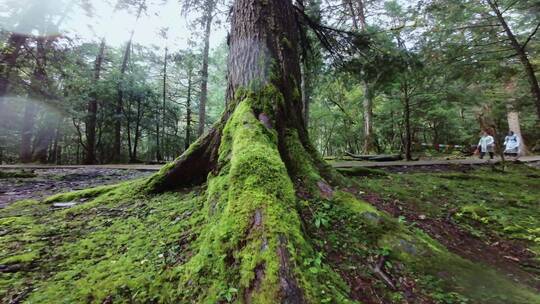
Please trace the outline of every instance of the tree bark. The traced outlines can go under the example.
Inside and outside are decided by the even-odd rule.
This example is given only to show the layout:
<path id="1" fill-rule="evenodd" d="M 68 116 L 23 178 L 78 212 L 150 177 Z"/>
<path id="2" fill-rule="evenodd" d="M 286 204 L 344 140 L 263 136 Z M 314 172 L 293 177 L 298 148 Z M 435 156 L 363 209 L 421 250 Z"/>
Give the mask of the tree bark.
<path id="1" fill-rule="evenodd" d="M 191 102 L 192 80 L 192 72 L 190 69 L 188 72 L 188 86 L 187 90 L 186 107 L 186 119 L 185 140 L 185 150 L 189 150 L 188 149 L 191 144 L 191 119 L 192 121 L 191 114 Z"/>
<path id="2" fill-rule="evenodd" d="M 206 0 L 205 11 L 205 16 L 204 20 L 205 24 L 204 41 L 204 45 L 202 57 L 201 80 L 200 92 L 199 109 L 199 117 L 198 132 L 198 136 L 200 136 L 204 133 L 206 118 L 207 91 L 208 77 L 209 52 L 210 42 L 211 28 L 215 6 L 216 5 L 215 0 Z"/>
<path id="3" fill-rule="evenodd" d="M 95 60 L 94 65 L 93 86 L 89 101 L 87 107 L 86 136 L 86 149 L 85 158 L 83 162 L 85 164 L 94 164 L 96 161 L 96 157 L 95 153 L 96 147 L 96 126 L 98 106 L 98 96 L 96 87 L 99 81 L 104 57 L 104 52 L 106 43 L 104 38 L 102 38 L 99 48 L 98 54 Z"/>
<path id="4" fill-rule="evenodd" d="M 530 87 L 531 94 L 534 99 L 535 104 L 537 113 L 537 120 L 540 121 L 540 86 L 534 70 L 533 66 L 530 61 L 527 53 L 525 47 L 520 44 L 510 27 L 506 21 L 496 2 L 492 0 L 487 0 L 487 2 L 495 14 L 499 22 L 503 28 L 507 36 L 511 46 L 517 54 L 520 61 L 523 66 L 526 75 L 529 83 Z"/>
<path id="5" fill-rule="evenodd" d="M 505 90 L 507 94 L 508 101 L 506 102 L 508 129 L 510 131 L 514 131 L 515 135 L 519 137 L 520 141 L 520 154 L 524 155 L 528 154 L 528 150 L 526 145 L 522 136 L 520 124 L 519 113 L 515 106 L 515 99 L 514 97 L 517 86 L 517 81 L 516 77 L 512 77 L 505 85 Z"/>
<path id="6" fill-rule="evenodd" d="M 519 150 L 521 155 L 525 155 L 528 154 L 528 150 L 525 142 L 522 136 L 520 125 L 519 112 L 514 109 L 511 105 L 507 105 L 507 115 L 508 127 L 510 131 L 512 131 L 519 137 L 520 141 L 520 146 Z"/>

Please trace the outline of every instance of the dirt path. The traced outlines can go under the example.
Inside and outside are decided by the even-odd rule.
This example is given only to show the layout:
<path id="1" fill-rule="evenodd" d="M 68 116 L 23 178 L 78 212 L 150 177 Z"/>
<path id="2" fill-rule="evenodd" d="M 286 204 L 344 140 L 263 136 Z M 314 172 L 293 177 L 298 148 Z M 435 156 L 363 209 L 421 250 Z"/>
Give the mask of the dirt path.
<path id="1" fill-rule="evenodd" d="M 149 175 L 153 171 L 143 170 L 132 170 L 90 167 L 72 167 L 50 168 L 30 169 L 23 167 L 27 170 L 32 170 L 36 175 L 36 177 L 28 178 L 8 178 L 0 179 L 0 208 L 4 207 L 11 202 L 24 199 L 41 199 L 45 197 L 56 193 L 69 191 L 83 189 L 95 186 L 114 183 L 125 180 L 134 179 Z M 12 171 L 6 169 L 2 167 L 6 171 Z"/>
<path id="2" fill-rule="evenodd" d="M 437 160 L 401 161 L 378 162 L 364 161 L 338 161 L 330 163 L 336 168 L 365 167 L 379 168 L 394 167 L 427 167 L 438 166 L 442 167 L 446 166 L 463 165 L 482 165 L 501 162 L 500 157 L 493 160 L 473 158 L 467 158 L 465 159 Z M 128 164 L 117 164 L 95 165 L 47 165 L 25 164 L 15 164 L 13 165 L 0 165 L 0 170 L 5 169 L 78 169 L 83 168 L 97 170 L 107 169 L 124 170 L 149 171 L 157 171 L 164 165 Z M 528 156 L 520 157 L 518 161 L 529 163 L 540 162 L 540 155 Z"/>
<path id="3" fill-rule="evenodd" d="M 335 168 L 364 167 L 380 168 L 389 167 L 419 167 L 442 166 L 476 165 L 481 165 L 500 162 L 501 158 L 495 158 L 494 160 L 474 158 L 467 158 L 465 159 L 439 160 L 429 160 L 409 161 L 411 162 L 403 161 L 380 162 L 360 161 L 339 161 L 332 164 Z M 536 156 L 528 156 L 520 157 L 519 161 L 527 163 L 540 162 L 540 155 Z"/>
<path id="4" fill-rule="evenodd" d="M 39 199 L 56 193 L 87 188 L 146 176 L 160 169 L 163 165 L 123 164 L 93 165 L 89 166 L 81 165 L 50 165 L 17 164 L 13 165 L 0 165 L 0 170 L 6 171 L 19 170 L 32 170 L 38 175 L 34 178 L 18 178 L 0 179 L 0 209 L 12 201 L 24 199 Z M 425 160 L 409 162 L 402 161 L 382 162 L 356 161 L 342 161 L 331 164 L 337 168 L 364 167 L 383 168 L 388 171 L 396 172 L 413 170 L 418 171 L 443 171 L 462 166 L 472 166 L 499 162 L 500 158 L 493 161 L 474 159 L 440 160 Z M 520 158 L 520 161 L 540 165 L 540 156 L 528 156 Z"/>

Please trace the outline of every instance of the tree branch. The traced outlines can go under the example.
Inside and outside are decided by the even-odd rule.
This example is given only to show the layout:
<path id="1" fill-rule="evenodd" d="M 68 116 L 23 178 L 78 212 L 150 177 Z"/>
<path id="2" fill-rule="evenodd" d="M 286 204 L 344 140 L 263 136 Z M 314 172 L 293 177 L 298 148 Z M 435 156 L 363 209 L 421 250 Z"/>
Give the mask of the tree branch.
<path id="1" fill-rule="evenodd" d="M 527 45 L 530 41 L 535 35 L 540 27 L 540 23 L 539 22 L 533 31 L 528 37 L 521 47 L 524 52 Z"/>

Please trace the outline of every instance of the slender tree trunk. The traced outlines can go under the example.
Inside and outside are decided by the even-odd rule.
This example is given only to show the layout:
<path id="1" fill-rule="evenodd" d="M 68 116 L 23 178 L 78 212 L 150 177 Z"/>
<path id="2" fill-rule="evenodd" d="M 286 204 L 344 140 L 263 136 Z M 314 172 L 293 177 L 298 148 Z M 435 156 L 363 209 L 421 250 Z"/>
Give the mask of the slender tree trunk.
<path id="1" fill-rule="evenodd" d="M 189 147 L 191 143 L 191 119 L 192 121 L 191 114 L 191 100 L 192 80 L 191 69 L 188 73 L 188 88 L 186 102 L 186 128 L 185 133 L 186 131 L 185 138 L 185 149 L 186 151 Z"/>
<path id="2" fill-rule="evenodd" d="M 302 108 L 303 117 L 306 128 L 308 128 L 309 124 L 309 118 L 310 98 L 311 89 L 310 84 L 310 75 L 308 71 L 308 66 L 307 68 L 306 64 L 301 64 L 301 86 L 302 100 L 303 110 Z"/>
<path id="3" fill-rule="evenodd" d="M 133 150 L 131 154 L 131 157 L 130 162 L 134 163 L 138 162 L 137 155 L 138 144 L 140 136 L 140 126 L 142 113 L 141 109 L 142 101 L 140 98 L 137 98 L 137 111 L 135 125 L 135 131 L 133 143 Z"/>
<path id="4" fill-rule="evenodd" d="M 204 133 L 206 118 L 207 91 L 208 77 L 208 72 L 209 52 L 210 42 L 211 28 L 215 6 L 215 0 L 206 0 L 205 10 L 205 20 L 204 45 L 202 57 L 201 80 L 200 94 L 199 107 L 199 113 L 198 136 L 200 136 Z"/>
<path id="5" fill-rule="evenodd" d="M 363 147 L 364 153 L 368 154 L 373 152 L 375 147 L 375 141 L 373 131 L 373 99 L 374 93 L 370 87 L 370 84 L 364 71 L 362 71 L 362 87 L 364 92 L 362 106 L 363 104 L 364 128 L 364 143 Z M 356 11 L 352 0 L 348 0 L 349 9 L 353 18 L 353 26 L 356 31 L 365 31 L 367 26 L 365 15 L 365 6 L 363 0 L 356 0 Z"/>
<path id="6" fill-rule="evenodd" d="M 363 147 L 364 153 L 368 154 L 374 151 L 375 145 L 373 130 L 373 97 L 371 89 L 367 81 L 363 81 L 364 95 L 363 101 L 364 133 L 364 145 Z"/>
<path id="7" fill-rule="evenodd" d="M 37 112 L 37 105 L 31 100 L 27 100 L 24 112 L 22 125 L 21 136 L 20 150 L 20 154 L 19 158 L 22 163 L 28 163 L 32 161 L 32 141 L 34 129 L 35 119 Z"/>
<path id="8" fill-rule="evenodd" d="M 120 77 L 118 85 L 117 94 L 117 100 L 115 110 L 114 140 L 113 149 L 113 156 L 112 158 L 114 162 L 120 161 L 121 151 L 121 130 L 123 106 L 124 92 L 124 85 L 123 83 L 124 79 L 124 75 L 126 71 L 129 58 L 132 41 L 132 39 L 130 39 L 127 44 L 125 50 L 121 67 L 120 73 Z"/>
<path id="9" fill-rule="evenodd" d="M 54 137 L 55 131 L 53 127 L 54 123 L 58 118 L 54 113 L 45 113 L 42 117 L 43 124 L 38 130 L 35 137 L 34 143 L 32 161 L 40 163 L 48 163 L 48 153 L 49 147 Z"/>
<path id="10" fill-rule="evenodd" d="M 125 72 L 126 72 L 128 63 L 135 29 L 132 29 L 124 53 L 121 67 L 120 72 L 120 77 L 117 90 L 117 100 L 115 110 L 115 118 L 114 133 L 113 154 L 112 158 L 114 162 L 119 162 L 121 157 L 121 142 L 122 140 L 121 135 L 122 115 L 124 91 L 124 84 L 123 84 Z M 139 6 L 135 22 L 137 22 L 139 19 L 145 6 L 145 1 L 142 1 Z"/>
<path id="11" fill-rule="evenodd" d="M 405 135 L 405 158 L 408 162 L 412 160 L 412 137 L 410 117 L 410 99 L 408 93 L 408 88 L 405 82 L 402 86 L 403 99 L 404 109 L 404 113 Z"/>
<path id="12" fill-rule="evenodd" d="M 36 101 L 42 99 L 41 89 L 47 84 L 46 80 L 45 61 L 46 57 L 45 50 L 45 38 L 39 37 L 36 42 L 36 60 L 31 82 L 30 98 L 26 103 L 23 119 L 23 124 L 21 132 L 20 161 L 24 163 L 31 162 L 32 160 L 32 141 L 34 130 L 35 120 L 38 109 Z"/>
<path id="13" fill-rule="evenodd" d="M 525 47 L 520 44 L 505 19 L 496 2 L 492 0 L 487 0 L 488 4 L 496 15 L 497 18 L 504 30 L 512 47 L 516 53 L 523 67 L 528 80 L 530 86 L 530 90 L 536 106 L 537 114 L 537 120 L 540 121 L 540 86 L 534 70 L 533 66 L 530 61 L 527 53 Z"/>
<path id="14" fill-rule="evenodd" d="M 364 0 L 356 0 L 358 15 L 359 24 L 360 24 L 362 30 L 365 30 L 367 26 L 366 18 L 365 14 L 366 8 Z"/>
<path id="15" fill-rule="evenodd" d="M 52 149 L 50 153 L 49 152 L 50 156 L 49 163 L 55 164 L 59 164 L 60 159 L 59 155 L 59 151 L 61 151 L 60 140 L 62 136 L 62 130 L 61 132 L 62 123 L 63 119 L 59 118 L 57 121 L 56 129 L 55 131 Z"/>
<path id="16" fill-rule="evenodd" d="M 168 53 L 168 49 L 166 46 L 164 57 L 163 73 L 162 88 L 162 98 L 161 119 L 157 120 L 156 127 L 156 159 L 159 163 L 163 158 L 161 149 L 160 138 L 164 136 L 165 128 L 165 113 L 166 109 L 167 89 L 167 75 Z M 162 125 L 161 132 L 164 134 L 160 134 L 160 124 Z M 157 117 L 159 117 L 159 111 Z"/>
<path id="17" fill-rule="evenodd" d="M 98 54 L 95 60 L 94 65 L 93 87 L 87 107 L 86 135 L 86 149 L 85 158 L 83 162 L 85 164 L 94 164 L 96 161 L 96 156 L 95 152 L 96 146 L 96 126 L 98 106 L 98 96 L 96 87 L 99 81 L 104 57 L 104 52 L 106 43 L 104 38 L 102 38 L 99 48 Z"/>
<path id="18" fill-rule="evenodd" d="M 156 137 L 155 135 L 156 143 L 156 153 L 155 158 L 156 156 L 156 161 L 158 162 L 162 161 L 163 157 L 162 156 L 160 139 L 161 135 L 160 130 L 160 123 L 161 125 L 159 110 L 158 111 L 156 114 L 156 126 L 155 124 L 156 130 Z"/>
<path id="19" fill-rule="evenodd" d="M 130 97 L 129 102 L 127 108 L 127 112 L 125 109 L 123 110 L 125 118 L 126 123 L 126 127 L 125 129 L 127 134 L 128 150 L 127 148 L 128 152 L 129 161 L 131 162 L 132 158 L 132 145 L 131 126 L 131 109 L 132 103 Z"/>

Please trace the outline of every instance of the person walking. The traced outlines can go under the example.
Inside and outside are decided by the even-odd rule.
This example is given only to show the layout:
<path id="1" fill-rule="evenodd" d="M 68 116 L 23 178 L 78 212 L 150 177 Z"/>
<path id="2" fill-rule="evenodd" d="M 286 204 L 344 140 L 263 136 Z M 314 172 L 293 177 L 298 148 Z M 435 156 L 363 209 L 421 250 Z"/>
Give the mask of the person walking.
<path id="1" fill-rule="evenodd" d="M 504 154 L 510 156 L 516 157 L 519 155 L 520 151 L 520 138 L 512 131 L 511 130 L 505 138 L 504 143 L 505 148 L 504 153 Z"/>
<path id="2" fill-rule="evenodd" d="M 480 159 L 483 159 L 484 155 L 489 152 L 490 159 L 494 159 L 494 138 L 485 131 L 484 130 L 478 144 L 478 149 L 480 153 Z"/>

